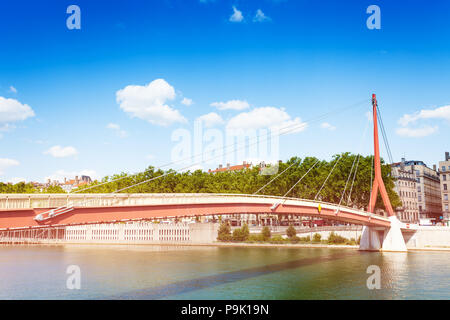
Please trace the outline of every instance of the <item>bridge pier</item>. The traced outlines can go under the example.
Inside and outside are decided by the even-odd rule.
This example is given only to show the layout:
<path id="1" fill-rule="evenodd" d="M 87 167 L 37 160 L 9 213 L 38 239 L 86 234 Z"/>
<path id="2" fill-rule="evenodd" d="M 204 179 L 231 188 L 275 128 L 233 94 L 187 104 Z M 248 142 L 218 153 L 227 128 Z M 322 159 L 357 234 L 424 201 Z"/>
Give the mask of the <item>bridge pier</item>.
<path id="1" fill-rule="evenodd" d="M 368 251 L 382 251 L 403 252 L 407 252 L 406 246 L 400 227 L 401 223 L 396 216 L 390 216 L 389 219 L 392 225 L 388 228 L 380 231 L 380 228 L 364 226 L 360 242 L 359 250 Z"/>

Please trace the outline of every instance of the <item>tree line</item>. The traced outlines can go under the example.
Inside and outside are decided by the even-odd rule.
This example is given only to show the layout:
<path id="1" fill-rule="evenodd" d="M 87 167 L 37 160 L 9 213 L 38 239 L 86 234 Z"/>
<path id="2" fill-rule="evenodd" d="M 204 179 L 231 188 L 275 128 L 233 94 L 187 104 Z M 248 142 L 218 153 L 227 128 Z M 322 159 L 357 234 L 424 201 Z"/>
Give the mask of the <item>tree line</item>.
<path id="1" fill-rule="evenodd" d="M 20 182 L 15 184 L 9 184 L 1 182 L 0 183 L 0 193 L 9 193 L 11 194 L 20 193 L 65 193 L 65 191 L 59 186 L 50 186 L 46 188 L 41 189 L 36 187 L 31 183 Z"/>
<path id="2" fill-rule="evenodd" d="M 316 199 L 324 202 L 339 203 L 360 208 L 367 208 L 374 174 L 373 169 L 373 156 L 359 156 L 348 152 L 335 155 L 330 161 L 320 160 L 314 157 L 292 157 L 288 161 L 279 163 L 278 173 L 286 171 L 257 194 L 280 196 L 285 195 L 298 180 L 315 164 L 308 174 L 286 196 L 307 199 Z M 100 181 L 95 181 L 88 186 L 80 187 L 76 192 L 83 193 L 109 193 L 126 188 L 144 181 L 163 176 L 149 182 L 124 190 L 125 193 L 220 193 L 253 194 L 275 177 L 275 175 L 262 175 L 259 166 L 236 171 L 225 171 L 214 173 L 205 172 L 201 170 L 181 172 L 173 170 L 164 171 L 151 166 L 144 171 L 136 175 L 130 175 L 123 173 L 105 177 Z M 390 165 L 382 161 L 382 175 L 391 203 L 394 208 L 401 206 L 400 198 L 394 190 L 394 179 L 391 175 Z M 385 208 L 379 195 L 375 208 Z M 343 196 L 343 190 L 347 184 L 346 191 Z M 353 165 L 353 174 L 349 174 Z M 100 186 L 92 188 L 93 184 Z M 328 182 L 324 183 L 328 176 Z"/>
<path id="3" fill-rule="evenodd" d="M 346 152 L 341 154 L 334 155 L 330 161 L 320 160 L 314 157 L 292 157 L 288 161 L 279 163 L 278 173 L 286 171 L 263 189 L 257 194 L 280 196 L 285 195 L 298 180 L 314 165 L 310 171 L 286 196 L 291 197 L 317 200 L 362 208 L 367 208 L 369 201 L 372 180 L 374 175 L 373 168 L 373 156 L 360 156 Z M 210 173 L 199 170 L 194 171 L 178 172 L 172 169 L 166 171 L 150 166 L 144 171 L 135 175 L 130 175 L 124 172 L 103 178 L 74 190 L 78 193 L 111 193 L 126 188 L 122 193 L 220 193 L 253 194 L 277 175 L 262 175 L 259 166 L 236 171 L 226 171 L 214 173 Z M 391 203 L 394 208 L 401 206 L 400 198 L 394 190 L 394 179 L 391 175 L 391 167 L 382 160 L 382 175 Z M 36 193 L 41 191 L 31 184 L 19 183 L 15 185 L 0 183 L 0 193 Z M 41 192 L 55 193 L 61 193 L 65 192 L 59 187 L 49 187 Z M 379 195 L 378 196 L 376 208 L 385 208 Z M 135 186 L 134 185 L 157 177 L 157 179 Z M 349 174 L 353 166 L 353 174 Z"/>

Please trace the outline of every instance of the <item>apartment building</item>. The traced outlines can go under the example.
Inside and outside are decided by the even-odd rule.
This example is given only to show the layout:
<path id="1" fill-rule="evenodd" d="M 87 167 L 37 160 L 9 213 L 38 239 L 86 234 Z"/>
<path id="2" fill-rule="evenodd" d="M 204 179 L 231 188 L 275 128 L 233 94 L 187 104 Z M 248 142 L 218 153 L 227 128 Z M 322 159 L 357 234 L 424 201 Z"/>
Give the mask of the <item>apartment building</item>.
<path id="1" fill-rule="evenodd" d="M 443 217 L 446 222 L 450 222 L 449 198 L 450 188 L 450 153 L 445 151 L 445 160 L 439 162 L 440 181 L 440 185 L 442 204 Z"/>
<path id="2" fill-rule="evenodd" d="M 422 161 L 413 160 L 407 161 L 403 158 L 400 163 L 393 164 L 393 167 L 402 167 L 407 171 L 412 172 L 416 181 L 416 191 L 419 214 L 419 218 L 425 219 L 427 218 L 432 219 L 436 222 L 439 221 L 442 214 L 441 186 L 439 174 L 436 170 L 436 166 L 434 164 L 434 168 L 430 168 Z"/>
<path id="3" fill-rule="evenodd" d="M 396 179 L 394 191 L 395 190 L 399 196 L 402 202 L 402 207 L 396 209 L 396 213 L 399 220 L 403 222 L 412 223 L 419 223 L 419 208 L 417 192 L 417 183 L 415 174 L 410 168 L 409 170 L 405 168 L 404 162 L 392 164 L 392 176 Z"/>

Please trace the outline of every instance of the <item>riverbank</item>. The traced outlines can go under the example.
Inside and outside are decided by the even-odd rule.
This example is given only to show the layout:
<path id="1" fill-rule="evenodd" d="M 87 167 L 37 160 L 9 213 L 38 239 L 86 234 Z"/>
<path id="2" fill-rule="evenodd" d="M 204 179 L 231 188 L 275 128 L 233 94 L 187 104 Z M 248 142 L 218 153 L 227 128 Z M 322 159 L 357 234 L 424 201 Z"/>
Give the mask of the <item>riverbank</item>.
<path id="1" fill-rule="evenodd" d="M 144 246 L 191 247 L 242 247 L 249 248 L 253 247 L 264 248 L 264 247 L 271 248 L 321 248 L 344 249 L 348 249 L 359 250 L 359 245 L 332 244 L 296 243 L 286 243 L 282 244 L 268 243 L 256 243 L 234 242 L 224 242 L 202 243 L 123 243 L 104 243 L 91 243 L 69 242 L 64 243 L 40 243 L 18 244 L 0 244 L 0 246 L 45 246 L 106 246 Z M 418 251 L 433 251 L 450 252 L 450 247 L 424 247 L 422 248 L 408 248 L 409 252 Z"/>

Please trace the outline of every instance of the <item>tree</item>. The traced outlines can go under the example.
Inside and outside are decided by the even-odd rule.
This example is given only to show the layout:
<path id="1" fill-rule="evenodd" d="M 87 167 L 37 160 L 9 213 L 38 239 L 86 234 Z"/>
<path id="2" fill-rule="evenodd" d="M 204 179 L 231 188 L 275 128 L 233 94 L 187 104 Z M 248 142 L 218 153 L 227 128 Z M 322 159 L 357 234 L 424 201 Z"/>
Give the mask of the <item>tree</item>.
<path id="1" fill-rule="evenodd" d="M 287 228 L 286 233 L 289 238 L 292 238 L 296 236 L 296 231 L 292 224 Z"/>
<path id="2" fill-rule="evenodd" d="M 244 241 L 248 240 L 249 236 L 249 230 L 248 225 L 244 223 L 244 225 L 240 228 L 238 228 L 233 231 L 233 235 L 232 237 L 234 241 Z"/>
<path id="3" fill-rule="evenodd" d="M 265 241 L 271 238 L 271 232 L 269 227 L 268 226 L 264 226 L 262 229 L 261 234 L 264 241 Z"/>
<path id="4" fill-rule="evenodd" d="M 309 170 L 308 175 L 289 192 L 288 196 L 306 199 L 314 199 L 364 209 L 368 207 L 370 199 L 371 184 L 373 180 L 373 156 L 363 156 L 346 152 L 334 155 L 330 161 L 319 161 L 314 157 L 293 157 L 284 162 L 279 163 L 279 172 L 285 172 L 259 192 L 259 194 L 282 196 Z M 82 186 L 76 190 L 81 193 L 108 193 L 122 189 L 124 193 L 225 193 L 252 194 L 274 178 L 269 175 L 262 175 L 258 166 L 237 171 L 230 171 L 218 172 L 213 174 L 199 170 L 179 173 L 173 170 L 164 171 L 150 166 L 143 172 L 132 176 L 123 172 L 119 174 L 105 177 L 100 181 L 95 181 L 88 186 Z M 401 206 L 401 202 L 397 194 L 394 190 L 394 180 L 391 174 L 391 167 L 382 160 L 382 176 L 393 208 Z M 384 207 L 381 197 L 378 197 L 375 208 L 383 209 Z M 2 189 L 0 183 L 0 192 L 6 192 Z M 140 182 L 140 186 L 132 186 Z"/>
<path id="5" fill-rule="evenodd" d="M 228 223 L 224 222 L 220 225 L 218 232 L 218 237 L 216 238 L 220 241 L 229 241 L 231 237 L 231 229 Z"/>
<path id="6" fill-rule="evenodd" d="M 320 242 L 321 240 L 321 235 L 319 233 L 315 233 L 313 236 L 313 242 Z"/>

